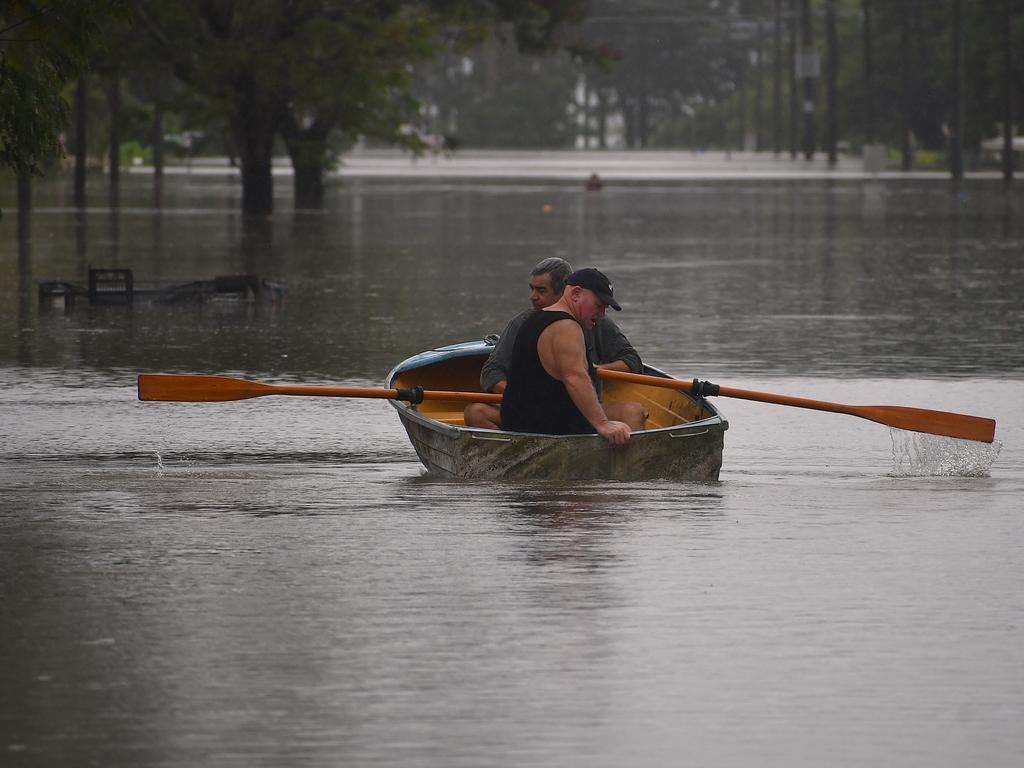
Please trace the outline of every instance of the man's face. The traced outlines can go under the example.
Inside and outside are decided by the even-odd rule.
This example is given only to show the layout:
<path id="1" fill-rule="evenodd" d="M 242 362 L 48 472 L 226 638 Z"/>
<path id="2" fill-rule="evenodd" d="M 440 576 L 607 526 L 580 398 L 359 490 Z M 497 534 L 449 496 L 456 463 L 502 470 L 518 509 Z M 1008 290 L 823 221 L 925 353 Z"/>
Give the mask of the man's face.
<path id="1" fill-rule="evenodd" d="M 551 276 L 548 272 L 543 274 L 531 276 L 530 283 L 530 299 L 532 306 L 536 309 L 543 309 L 557 302 L 561 294 L 556 294 L 553 290 L 551 284 Z"/>
<path id="2" fill-rule="evenodd" d="M 597 321 L 604 318 L 608 305 L 599 299 L 593 291 L 577 287 L 573 289 L 578 289 L 579 293 L 576 299 L 579 312 L 579 321 L 584 330 L 592 330 Z"/>

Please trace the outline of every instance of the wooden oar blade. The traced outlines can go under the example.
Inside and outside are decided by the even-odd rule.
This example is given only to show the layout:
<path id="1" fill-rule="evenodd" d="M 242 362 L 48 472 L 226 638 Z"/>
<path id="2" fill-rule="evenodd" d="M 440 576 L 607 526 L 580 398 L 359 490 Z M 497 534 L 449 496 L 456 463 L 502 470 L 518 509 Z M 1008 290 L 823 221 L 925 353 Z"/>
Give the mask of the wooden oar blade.
<path id="1" fill-rule="evenodd" d="M 906 430 L 962 439 L 991 443 L 994 439 L 996 423 L 993 419 L 962 414 L 898 406 L 856 406 L 853 412 L 867 419 L 893 427 Z"/>
<path id="2" fill-rule="evenodd" d="M 223 376 L 202 375 L 141 374 L 138 378 L 138 399 L 145 401 L 203 402 L 231 401 L 245 399 L 272 393 L 274 388 L 261 383 Z"/>
<path id="3" fill-rule="evenodd" d="M 798 397 L 711 385 L 706 382 L 694 382 L 602 369 L 598 369 L 598 375 L 606 379 L 626 381 L 693 392 L 694 384 L 712 387 L 713 391 L 703 391 L 704 396 L 722 396 L 780 405 L 847 414 L 863 418 L 896 428 L 962 439 L 991 443 L 994 439 L 996 423 L 993 419 L 963 414 L 900 406 L 872 406 L 850 405 Z"/>

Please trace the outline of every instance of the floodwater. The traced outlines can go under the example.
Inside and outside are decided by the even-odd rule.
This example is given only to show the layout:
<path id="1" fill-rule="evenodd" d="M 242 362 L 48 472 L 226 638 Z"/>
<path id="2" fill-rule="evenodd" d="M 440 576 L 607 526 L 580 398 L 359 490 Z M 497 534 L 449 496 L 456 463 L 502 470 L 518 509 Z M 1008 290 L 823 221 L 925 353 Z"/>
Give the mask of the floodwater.
<path id="1" fill-rule="evenodd" d="M 115 210 L 98 178 L 83 212 L 71 207 L 68 183 L 37 184 L 30 239 L 18 241 L 10 190 L 0 200 L 0 559 L 0 763 L 6 766 L 623 766 L 1018 766 L 1024 760 L 1024 195 L 994 182 L 889 181 L 755 180 L 614 183 L 595 194 L 570 181 L 363 178 L 331 186 L 322 212 L 292 212 L 287 180 L 278 183 L 278 214 L 254 225 L 237 215 L 239 184 L 226 176 L 168 177 L 158 206 L 148 177 L 125 177 Z M 723 398 L 717 403 L 731 422 L 720 483 L 454 483 L 426 476 L 386 400 L 271 398 L 216 404 L 139 403 L 133 387 L 138 372 L 227 373 L 271 381 L 379 386 L 390 366 L 423 349 L 494 333 L 527 301 L 527 269 L 549 254 L 608 271 L 624 309 L 616 318 L 647 361 L 682 377 L 837 402 L 906 405 L 994 417 L 997 441 L 993 446 L 908 435 L 858 418 Z M 286 286 L 283 301 L 106 306 L 39 304 L 39 281 L 85 282 L 89 266 L 131 268 L 139 289 L 248 273 Z"/>

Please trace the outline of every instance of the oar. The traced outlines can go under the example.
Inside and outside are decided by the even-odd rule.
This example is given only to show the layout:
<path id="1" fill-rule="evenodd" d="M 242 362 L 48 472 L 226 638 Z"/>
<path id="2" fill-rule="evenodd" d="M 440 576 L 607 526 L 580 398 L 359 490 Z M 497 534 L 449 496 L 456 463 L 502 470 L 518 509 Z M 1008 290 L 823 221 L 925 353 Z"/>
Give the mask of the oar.
<path id="1" fill-rule="evenodd" d="M 690 382 L 675 379 L 628 373 L 598 368 L 598 374 L 602 378 L 688 391 L 703 396 L 722 396 L 852 415 L 900 429 L 990 443 L 994 440 L 996 422 L 992 419 L 955 413 L 899 406 L 881 405 L 852 405 L 732 388 L 694 380 Z"/>
<path id="2" fill-rule="evenodd" d="M 426 391 L 419 387 L 394 389 L 358 387 L 291 385 L 274 385 L 244 379 L 211 375 L 163 374 L 140 374 L 138 378 L 138 399 L 147 401 L 210 402 L 238 400 L 270 395 L 346 397 L 393 399 L 418 403 L 424 400 L 446 400 L 496 403 L 501 402 L 501 394 L 445 391 Z"/>

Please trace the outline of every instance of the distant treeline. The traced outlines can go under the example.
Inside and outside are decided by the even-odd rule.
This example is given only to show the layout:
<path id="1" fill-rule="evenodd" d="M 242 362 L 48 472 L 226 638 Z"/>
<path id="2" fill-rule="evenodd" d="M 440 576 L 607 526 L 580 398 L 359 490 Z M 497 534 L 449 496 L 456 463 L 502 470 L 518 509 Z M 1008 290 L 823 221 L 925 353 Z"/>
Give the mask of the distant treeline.
<path id="1" fill-rule="evenodd" d="M 425 151 L 465 148 L 707 148 L 768 151 L 794 156 L 859 151 L 864 144 L 887 144 L 905 169 L 922 163 L 948 167 L 955 175 L 979 160 L 982 140 L 1000 136 L 1023 99 L 1024 63 L 1024 0 L 641 0 L 294 0 L 288 3 L 212 3 L 201 0 L 54 0 L 43 7 L 27 0 L 11 0 L 0 14 L 0 160 L 22 176 L 53 168 L 61 143 L 81 183 L 90 164 L 105 166 L 115 179 L 122 163 L 150 163 L 159 175 L 166 163 L 211 154 L 226 156 L 242 169 L 244 210 L 258 214 L 272 208 L 272 158 L 288 155 L 295 171 L 296 205 L 315 206 L 322 202 L 324 173 L 357 141 Z"/>

